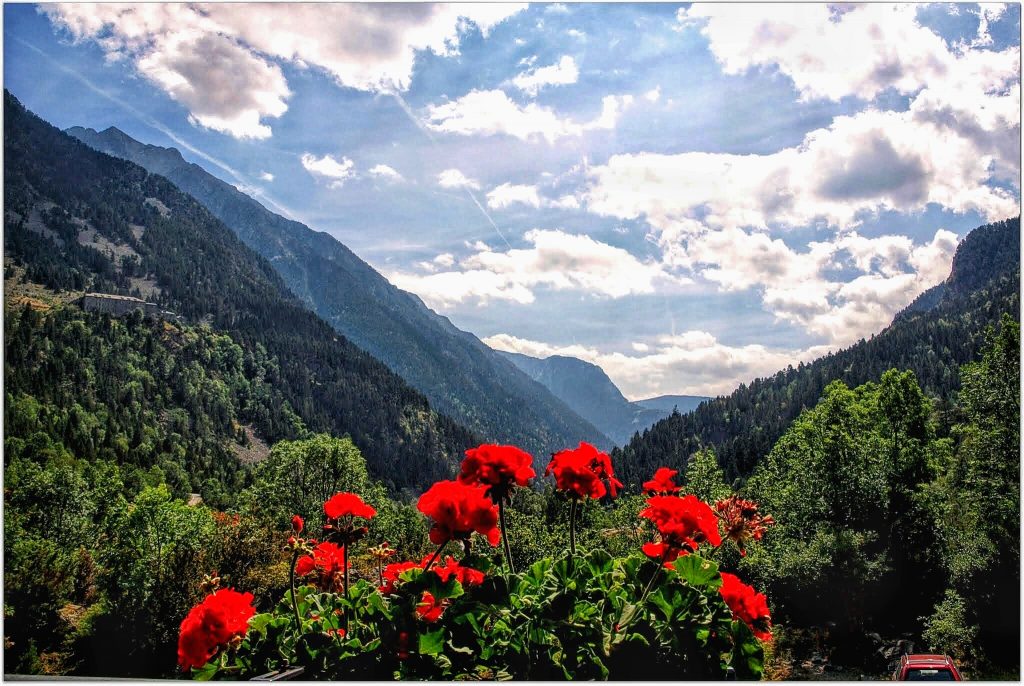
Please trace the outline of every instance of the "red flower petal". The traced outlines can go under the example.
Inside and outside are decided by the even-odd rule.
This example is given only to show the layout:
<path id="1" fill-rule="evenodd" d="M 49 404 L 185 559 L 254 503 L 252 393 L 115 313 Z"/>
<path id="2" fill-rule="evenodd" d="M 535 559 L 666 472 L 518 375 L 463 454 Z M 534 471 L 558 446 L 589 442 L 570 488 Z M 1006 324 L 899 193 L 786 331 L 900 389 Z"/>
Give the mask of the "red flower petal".
<path id="1" fill-rule="evenodd" d="M 353 493 L 343 492 L 339 492 L 326 501 L 324 505 L 324 509 L 325 513 L 329 519 L 336 519 L 340 517 L 349 515 L 366 519 L 372 519 L 376 514 L 376 510 L 371 506 L 365 503 L 359 495 Z"/>

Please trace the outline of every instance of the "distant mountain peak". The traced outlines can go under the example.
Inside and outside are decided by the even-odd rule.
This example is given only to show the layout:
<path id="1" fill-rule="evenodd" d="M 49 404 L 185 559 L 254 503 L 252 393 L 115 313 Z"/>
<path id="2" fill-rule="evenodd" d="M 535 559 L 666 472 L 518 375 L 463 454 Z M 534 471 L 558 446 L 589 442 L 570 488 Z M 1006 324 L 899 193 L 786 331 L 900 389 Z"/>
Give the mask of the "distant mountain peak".
<path id="1" fill-rule="evenodd" d="M 667 396 L 634 402 L 628 401 L 600 366 L 571 356 L 553 355 L 541 359 L 513 352 L 500 352 L 532 378 L 542 384 L 584 418 L 592 423 L 619 445 L 625 444 L 635 433 L 643 431 L 657 421 L 669 415 L 677 408 L 682 412 L 691 410 L 708 398 L 695 396 Z"/>

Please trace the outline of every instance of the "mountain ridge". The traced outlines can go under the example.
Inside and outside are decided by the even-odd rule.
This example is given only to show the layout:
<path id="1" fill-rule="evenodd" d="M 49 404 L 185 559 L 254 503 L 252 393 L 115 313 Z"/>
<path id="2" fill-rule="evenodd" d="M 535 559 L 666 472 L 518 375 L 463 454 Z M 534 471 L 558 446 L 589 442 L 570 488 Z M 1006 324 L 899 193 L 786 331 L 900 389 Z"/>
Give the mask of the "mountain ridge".
<path id="1" fill-rule="evenodd" d="M 637 485 L 661 465 L 683 470 L 690 456 L 703 447 L 714 447 L 720 464 L 730 480 L 745 479 L 804 408 L 814 406 L 829 382 L 839 379 L 852 388 L 878 379 L 890 368 L 913 370 L 923 390 L 947 405 L 959 388 L 959 367 L 975 359 L 983 344 L 986 326 L 998 326 L 1001 315 L 1007 311 L 1020 322 L 1020 216 L 977 227 L 958 245 L 948 280 L 921 296 L 899 313 L 885 329 L 844 349 L 742 385 L 731 394 L 712 399 L 687 414 L 673 414 L 613 453 L 626 481 Z"/>
<path id="2" fill-rule="evenodd" d="M 168 180 L 130 162 L 96 151 L 32 114 L 5 89 L 4 151 L 5 259 L 23 268 L 28 280 L 58 291 L 93 290 L 126 295 L 139 277 L 158 286 L 152 300 L 177 313 L 184 322 L 227 334 L 254 362 L 245 372 L 264 374 L 258 381 L 279 394 L 274 398 L 231 398 L 222 388 L 210 394 L 220 402 L 237 402 L 240 420 L 252 423 L 267 442 L 303 436 L 308 431 L 349 435 L 365 456 L 371 470 L 395 490 L 411 489 L 451 475 L 464 450 L 478 441 L 471 432 L 429 406 L 426 399 L 380 362 L 342 336 L 300 303 L 269 263 L 241 242 L 236 234 Z M 231 416 L 213 407 L 215 416 Z"/>
<path id="3" fill-rule="evenodd" d="M 534 454 L 546 454 L 586 439 L 604 449 L 612 446 L 610 439 L 545 388 L 469 333 L 456 328 L 449 319 L 432 311 L 417 296 L 397 288 L 340 242 L 328 234 L 273 213 L 253 198 L 194 164 L 187 162 L 176 149 L 143 144 L 112 126 L 103 132 L 73 126 L 68 133 L 101 152 L 129 159 L 152 171 L 157 170 L 182 190 L 191 195 L 240 236 L 242 241 L 269 261 L 295 295 L 339 332 L 381 361 L 425 395 L 434 407 L 488 439 L 503 443 L 516 443 Z"/>

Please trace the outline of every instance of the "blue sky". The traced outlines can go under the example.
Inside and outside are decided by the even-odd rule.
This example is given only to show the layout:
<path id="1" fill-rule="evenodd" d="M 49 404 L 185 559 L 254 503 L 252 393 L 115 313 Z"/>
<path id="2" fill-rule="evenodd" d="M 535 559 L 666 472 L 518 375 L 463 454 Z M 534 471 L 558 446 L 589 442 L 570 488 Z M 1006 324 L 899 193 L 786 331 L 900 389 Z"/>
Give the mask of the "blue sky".
<path id="1" fill-rule="evenodd" d="M 188 158 L 282 213 L 335 236 L 397 284 L 495 347 L 534 355 L 571 354 L 601 365 L 631 399 L 666 393 L 725 393 L 743 382 L 874 334 L 919 293 L 945 278 L 957 241 L 977 225 L 1020 213 L 1020 5 L 675 5 L 667 4 L 427 5 L 8 5 L 4 7 L 4 84 L 29 108 L 58 126 L 117 127 L 143 142 L 176 147 Z"/>

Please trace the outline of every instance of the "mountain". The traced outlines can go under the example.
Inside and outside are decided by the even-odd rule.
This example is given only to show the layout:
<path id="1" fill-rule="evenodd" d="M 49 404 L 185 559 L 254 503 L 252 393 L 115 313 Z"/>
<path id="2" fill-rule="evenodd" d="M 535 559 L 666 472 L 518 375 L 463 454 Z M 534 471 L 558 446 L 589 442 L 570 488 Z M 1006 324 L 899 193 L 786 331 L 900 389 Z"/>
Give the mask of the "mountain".
<path id="1" fill-rule="evenodd" d="M 647 479 L 659 465 L 682 468 L 692 454 L 703 446 L 714 446 L 719 462 L 730 479 L 746 478 L 803 409 L 815 406 L 828 382 L 839 379 L 852 388 L 880 378 L 887 369 L 913 370 L 922 389 L 940 400 L 939 411 L 946 409 L 959 388 L 959 367 L 976 358 L 983 344 L 985 327 L 997 325 L 1003 312 L 1020 321 L 1020 217 L 975 228 L 958 246 L 948 280 L 918 298 L 879 334 L 807 364 L 801 364 L 741 386 L 731 394 L 706 402 L 690 413 L 671 415 L 614 453 L 617 468 L 631 484 Z"/>
<path id="2" fill-rule="evenodd" d="M 622 445 L 657 421 L 671 414 L 678 404 L 680 411 L 691 409 L 707 398 L 692 396 L 667 396 L 634 402 L 628 401 L 600 367 L 573 357 L 554 355 L 540 359 L 518 353 L 502 352 L 504 356 L 533 379 L 543 385 L 582 417 L 593 424 L 618 445 Z"/>
<path id="3" fill-rule="evenodd" d="M 704 396 L 676 395 L 663 395 L 652 398 L 634 401 L 633 404 L 645 409 L 658 410 L 670 413 L 674 410 L 685 413 L 697 408 L 701 403 L 711 398 Z"/>
<path id="4" fill-rule="evenodd" d="M 558 398 L 476 338 L 427 308 L 419 298 L 397 288 L 333 237 L 271 212 L 253 199 L 183 158 L 177 150 L 142 144 L 113 127 L 104 131 L 75 127 L 67 132 L 99 151 L 128 160 L 165 177 L 208 208 L 210 212 L 238 234 L 244 243 L 268 260 L 294 294 L 344 336 L 380 360 L 428 398 L 433 406 L 489 440 L 516 444 L 539 456 L 585 440 L 610 448 L 610 440 Z"/>
<path id="5" fill-rule="evenodd" d="M 246 247 L 230 229 L 172 183 L 132 163 L 99 153 L 28 112 L 11 94 L 5 91 L 4 126 L 5 272 L 19 271 L 24 279 L 55 291 L 143 292 L 163 309 L 176 312 L 183 324 L 226 334 L 233 345 L 214 347 L 189 362 L 198 369 L 187 370 L 189 403 L 212 397 L 206 414 L 223 423 L 235 412 L 267 442 L 303 435 L 307 430 L 352 436 L 374 474 L 394 489 L 416 488 L 451 474 L 463 451 L 478 440 L 472 433 L 431 408 L 427 400 L 384 365 L 332 329 L 292 294 L 268 261 Z M 86 406 L 96 399 L 88 378 L 69 374 L 73 368 L 62 362 L 50 382 L 75 384 L 77 403 Z M 199 430 L 197 417 L 170 411 L 157 415 L 172 428 L 180 451 L 187 429 Z M 149 454 L 129 442 L 118 446 L 118 455 L 148 467 Z M 148 393 L 171 393 L 154 375 L 132 371 Z M 104 414 L 142 412 L 120 395 Z M 203 368 L 237 370 L 227 377 L 204 380 Z M 86 354 L 96 338 L 83 329 L 77 353 Z M 92 441 L 111 440 L 100 416 Z M 167 345 L 187 348 L 196 341 L 187 337 L 176 343 L 172 336 Z M 60 423 L 50 417 L 55 439 L 60 440 Z M 60 358 L 60 350 L 48 345 L 50 354 Z M 236 358 L 229 365 L 222 357 Z"/>

